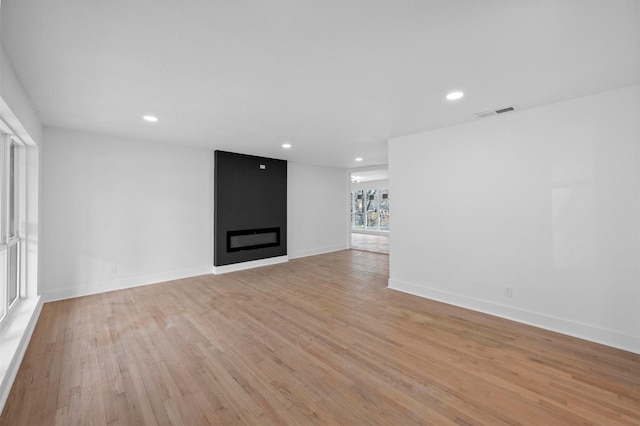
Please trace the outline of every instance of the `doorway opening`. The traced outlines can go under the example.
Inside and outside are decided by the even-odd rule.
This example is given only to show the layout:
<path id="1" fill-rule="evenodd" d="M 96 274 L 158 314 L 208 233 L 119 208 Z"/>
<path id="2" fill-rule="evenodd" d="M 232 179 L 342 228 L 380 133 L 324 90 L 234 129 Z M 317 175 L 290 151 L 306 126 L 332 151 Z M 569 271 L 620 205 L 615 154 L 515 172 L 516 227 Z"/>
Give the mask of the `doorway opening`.
<path id="1" fill-rule="evenodd" d="M 389 248 L 390 196 L 388 182 L 388 168 L 383 168 L 352 171 L 350 189 L 350 226 L 351 248 L 388 254 Z"/>

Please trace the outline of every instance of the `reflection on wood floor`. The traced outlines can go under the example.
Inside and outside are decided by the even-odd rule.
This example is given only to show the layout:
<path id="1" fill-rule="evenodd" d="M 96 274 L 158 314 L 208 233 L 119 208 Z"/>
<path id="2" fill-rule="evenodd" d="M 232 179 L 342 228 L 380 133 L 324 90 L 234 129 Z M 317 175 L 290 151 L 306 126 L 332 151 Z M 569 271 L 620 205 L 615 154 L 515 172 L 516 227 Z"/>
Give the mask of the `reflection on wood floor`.
<path id="1" fill-rule="evenodd" d="M 389 237 L 384 235 L 371 235 L 367 234 L 351 233 L 351 248 L 354 249 L 386 254 L 389 254 Z"/>

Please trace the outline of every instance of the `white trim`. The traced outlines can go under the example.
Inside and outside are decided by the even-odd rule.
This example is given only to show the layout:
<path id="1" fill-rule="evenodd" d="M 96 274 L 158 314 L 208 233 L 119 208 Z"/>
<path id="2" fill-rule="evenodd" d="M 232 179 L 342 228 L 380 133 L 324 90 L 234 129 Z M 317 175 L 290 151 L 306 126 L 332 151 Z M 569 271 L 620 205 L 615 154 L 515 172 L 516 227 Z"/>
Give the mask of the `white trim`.
<path id="1" fill-rule="evenodd" d="M 13 133 L 10 128 L 4 120 L 0 119 L 0 133 L 11 134 Z"/>
<path id="2" fill-rule="evenodd" d="M 472 298 L 458 294 L 445 292 L 424 286 L 392 279 L 388 279 L 388 288 L 410 294 L 476 311 L 518 322 L 586 340 L 624 350 L 640 354 L 640 337 L 602 328 L 587 324 L 499 304 L 494 302 Z"/>
<path id="3" fill-rule="evenodd" d="M 3 324 L 0 330 L 0 352 L 2 355 L 0 358 L 0 413 L 3 410 L 13 384 L 34 330 L 42 308 L 42 301 L 40 297 L 32 297 L 34 298 L 19 299 L 10 315 Z"/>
<path id="4" fill-rule="evenodd" d="M 67 288 L 53 291 L 43 294 L 43 298 L 45 302 L 61 300 L 120 290 L 159 283 L 196 276 L 210 274 L 212 268 L 208 266 L 206 267 L 193 268 L 182 270 L 165 272 L 147 275 L 93 283 L 86 286 Z"/>
<path id="5" fill-rule="evenodd" d="M 248 269 L 282 263 L 287 263 L 290 257 L 286 256 L 279 256 L 265 259 L 261 259 L 252 261 L 243 262 L 232 264 L 213 267 L 213 274 L 221 274 L 243 270 Z"/>
<path id="6" fill-rule="evenodd" d="M 372 235 L 385 236 L 389 236 L 390 232 L 389 230 L 367 230 L 353 229 L 352 228 L 351 233 L 360 234 Z"/>
<path id="7" fill-rule="evenodd" d="M 289 259 L 293 259 L 323 254 L 339 251 L 345 250 L 349 249 L 347 245 L 340 245 L 336 246 L 303 250 L 289 255 Z"/>

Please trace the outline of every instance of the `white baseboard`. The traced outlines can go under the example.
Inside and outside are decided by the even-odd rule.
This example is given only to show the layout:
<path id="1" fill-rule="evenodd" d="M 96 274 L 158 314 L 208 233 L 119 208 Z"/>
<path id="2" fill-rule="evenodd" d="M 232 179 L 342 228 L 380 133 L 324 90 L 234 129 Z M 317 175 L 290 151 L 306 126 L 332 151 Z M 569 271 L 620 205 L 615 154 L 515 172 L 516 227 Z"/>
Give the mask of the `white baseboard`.
<path id="1" fill-rule="evenodd" d="M 289 258 L 292 259 L 324 254 L 339 251 L 348 249 L 346 245 L 340 245 L 338 246 L 324 247 L 306 250 L 303 250 L 292 253 L 289 254 Z"/>
<path id="2" fill-rule="evenodd" d="M 635 336 L 613 330 L 604 329 L 599 327 L 566 319 L 503 305 L 488 301 L 472 298 L 398 280 L 388 279 L 388 288 L 410 294 L 472 310 L 522 323 L 616 348 L 640 354 L 640 336 Z"/>
<path id="3" fill-rule="evenodd" d="M 204 266 L 202 267 L 138 276 L 130 277 L 102 282 L 92 283 L 86 286 L 67 288 L 53 291 L 43 294 L 44 302 L 48 302 L 102 293 L 158 283 L 196 276 L 209 274 L 213 271 L 211 266 Z"/>
<path id="4" fill-rule="evenodd" d="M 243 270 L 264 266 L 288 262 L 289 258 L 288 256 L 279 256 L 275 257 L 231 264 L 228 265 L 216 266 L 213 267 L 213 274 L 221 274 Z"/>
<path id="5" fill-rule="evenodd" d="M 4 408 L 12 386 L 17 374 L 28 345 L 34 330 L 42 308 L 42 301 L 40 296 L 21 300 L 13 309 L 0 330 L 0 414 Z"/>
<path id="6" fill-rule="evenodd" d="M 363 230 L 351 229 L 350 233 L 355 234 L 373 235 L 382 236 L 388 236 L 390 235 L 390 231 L 381 231 Z"/>

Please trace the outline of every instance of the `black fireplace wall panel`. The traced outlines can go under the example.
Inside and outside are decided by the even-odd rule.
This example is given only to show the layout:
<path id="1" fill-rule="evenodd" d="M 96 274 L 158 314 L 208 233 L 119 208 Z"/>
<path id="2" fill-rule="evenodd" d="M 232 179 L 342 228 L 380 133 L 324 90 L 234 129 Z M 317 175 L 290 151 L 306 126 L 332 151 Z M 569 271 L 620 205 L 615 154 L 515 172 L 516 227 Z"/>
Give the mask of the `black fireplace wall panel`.
<path id="1" fill-rule="evenodd" d="M 286 255 L 287 227 L 287 161 L 220 151 L 215 151 L 214 180 L 214 265 L 219 266 Z"/>

